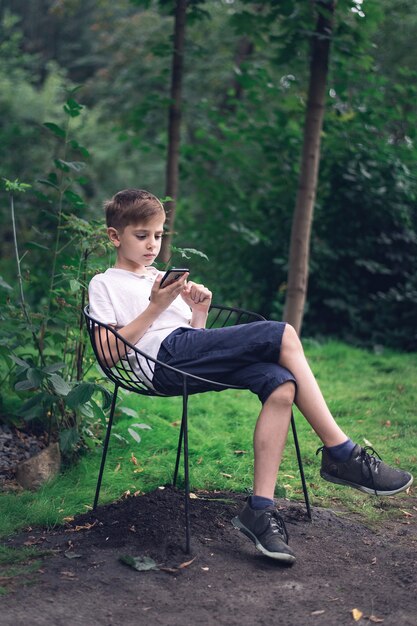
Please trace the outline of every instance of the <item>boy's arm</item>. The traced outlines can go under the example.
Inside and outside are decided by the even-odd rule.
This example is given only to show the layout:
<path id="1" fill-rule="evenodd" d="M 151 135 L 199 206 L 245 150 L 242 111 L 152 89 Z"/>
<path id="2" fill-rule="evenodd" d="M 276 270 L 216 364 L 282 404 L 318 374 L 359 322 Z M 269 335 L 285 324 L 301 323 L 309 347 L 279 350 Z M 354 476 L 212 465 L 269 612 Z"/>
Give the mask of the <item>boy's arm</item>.
<path id="1" fill-rule="evenodd" d="M 127 340 L 130 344 L 136 344 L 145 334 L 150 327 L 166 308 L 172 303 L 182 290 L 186 279 L 186 275 L 174 283 L 159 290 L 159 286 L 162 278 L 162 274 L 156 278 L 152 288 L 150 298 L 149 304 L 146 309 L 128 324 L 121 328 L 117 329 L 118 334 Z M 122 342 L 116 338 L 113 334 L 107 332 L 105 328 L 101 328 L 99 341 L 97 342 L 104 361 L 110 366 L 116 363 L 127 355 L 128 351 Z"/>

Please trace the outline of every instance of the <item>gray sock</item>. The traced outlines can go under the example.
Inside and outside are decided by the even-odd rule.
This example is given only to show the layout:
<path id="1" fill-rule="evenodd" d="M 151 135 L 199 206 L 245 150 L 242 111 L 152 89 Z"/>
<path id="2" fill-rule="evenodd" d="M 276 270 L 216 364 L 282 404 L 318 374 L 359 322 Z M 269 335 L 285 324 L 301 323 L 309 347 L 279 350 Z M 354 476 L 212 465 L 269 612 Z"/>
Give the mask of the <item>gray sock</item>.
<path id="1" fill-rule="evenodd" d="M 342 443 L 335 446 L 327 447 L 326 445 L 326 450 L 334 461 L 343 462 L 347 461 L 350 457 L 353 450 L 356 444 L 350 439 L 348 439 Z"/>
<path id="2" fill-rule="evenodd" d="M 253 495 L 249 497 L 249 506 L 254 510 L 259 510 L 266 509 L 266 508 L 274 506 L 274 501 L 271 499 L 265 497 Z"/>

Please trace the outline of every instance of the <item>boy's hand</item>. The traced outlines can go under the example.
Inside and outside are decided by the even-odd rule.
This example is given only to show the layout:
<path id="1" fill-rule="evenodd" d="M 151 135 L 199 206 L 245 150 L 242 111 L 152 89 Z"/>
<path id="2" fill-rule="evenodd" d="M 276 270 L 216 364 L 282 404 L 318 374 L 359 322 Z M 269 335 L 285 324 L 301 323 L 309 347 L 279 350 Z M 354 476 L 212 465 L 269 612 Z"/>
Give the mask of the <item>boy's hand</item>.
<path id="1" fill-rule="evenodd" d="M 160 284 L 163 276 L 162 272 L 156 279 L 152 288 L 150 298 L 151 303 L 157 306 L 162 311 L 166 309 L 177 297 L 181 293 L 185 286 L 188 273 L 182 276 L 172 284 L 160 288 Z"/>
<path id="2" fill-rule="evenodd" d="M 186 303 L 191 308 L 193 312 L 197 311 L 206 313 L 210 306 L 212 298 L 212 294 L 210 290 L 205 287 L 201 284 L 197 284 L 189 280 L 185 285 L 181 292 L 181 296 Z"/>

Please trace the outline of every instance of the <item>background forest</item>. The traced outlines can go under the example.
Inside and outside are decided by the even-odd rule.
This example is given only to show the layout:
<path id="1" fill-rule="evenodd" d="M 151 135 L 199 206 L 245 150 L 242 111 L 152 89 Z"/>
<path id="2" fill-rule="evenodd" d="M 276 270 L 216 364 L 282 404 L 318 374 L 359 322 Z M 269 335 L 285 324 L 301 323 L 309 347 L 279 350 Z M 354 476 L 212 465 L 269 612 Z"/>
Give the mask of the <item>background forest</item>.
<path id="1" fill-rule="evenodd" d="M 37 390 L 24 402 L 25 415 L 35 417 L 54 403 L 72 433 L 72 413 L 97 390 L 89 382 L 72 389 L 70 381 L 82 381 L 87 368 L 80 306 L 85 302 L 85 287 L 92 273 L 112 262 L 102 235 L 102 201 L 118 190 L 135 185 L 164 196 L 173 27 L 173 1 L 105 0 L 1 0 L 0 97 L 1 238 L 0 269 L 2 382 L 25 394 Z M 245 0 L 195 0 L 188 2 L 185 46 L 179 188 L 174 238 L 174 247 L 198 249 L 210 259 L 193 254 L 188 261 L 193 276 L 213 288 L 216 302 L 243 306 L 275 319 L 281 319 L 285 297 L 291 224 L 297 189 L 309 73 L 310 40 L 317 14 L 317 3 L 292 0 L 253 2 Z M 337 3 L 331 48 L 319 178 L 312 235 L 309 286 L 302 335 L 334 337 L 370 347 L 387 346 L 406 351 L 417 350 L 417 197 L 416 158 L 417 57 L 412 46 L 417 39 L 417 6 L 410 0 L 341 0 Z M 2 394 L 3 412 L 10 413 L 13 402 Z M 101 404 L 92 402 L 88 411 L 100 416 Z M 173 262 L 181 262 L 174 250 Z"/>

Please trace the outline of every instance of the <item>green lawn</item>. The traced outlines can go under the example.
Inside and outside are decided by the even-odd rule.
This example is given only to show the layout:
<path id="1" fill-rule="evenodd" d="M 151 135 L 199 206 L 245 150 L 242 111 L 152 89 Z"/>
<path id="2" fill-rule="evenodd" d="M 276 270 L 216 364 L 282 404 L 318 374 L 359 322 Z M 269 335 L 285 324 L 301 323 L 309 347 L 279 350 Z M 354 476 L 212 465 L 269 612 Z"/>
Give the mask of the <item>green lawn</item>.
<path id="1" fill-rule="evenodd" d="M 417 464 L 417 416 L 417 354 L 397 354 L 389 351 L 378 355 L 333 341 L 322 345 L 306 341 L 306 353 L 331 409 L 343 429 L 359 444 L 371 443 L 386 462 L 400 465 L 416 474 Z M 247 391 L 230 391 L 191 396 L 189 413 L 191 489 L 217 489 L 243 492 L 251 488 L 253 457 L 251 446 L 253 430 L 259 407 L 258 399 Z M 100 501 L 104 503 L 118 498 L 125 492 L 147 491 L 171 481 L 181 412 L 181 398 L 144 398 L 124 393 L 121 406 L 137 410 L 137 418 L 128 417 L 119 411 L 114 431 L 127 439 L 127 444 L 112 436 Z M 64 517 L 88 510 L 92 503 L 100 459 L 101 449 L 97 449 L 36 493 L 0 494 L 0 534 L 4 536 L 24 527 L 38 525 L 52 526 L 62 522 Z M 319 475 L 319 458 L 314 454 L 321 443 L 302 416 L 296 412 L 296 420 L 310 494 L 314 505 L 339 506 L 365 514 L 369 520 L 407 506 L 407 495 L 378 499 L 324 482 Z M 292 499 L 303 499 L 293 443 L 290 435 L 280 473 L 277 494 Z M 149 424 L 152 430 L 140 430 L 141 442 L 137 444 L 126 431 L 132 422 Z"/>

